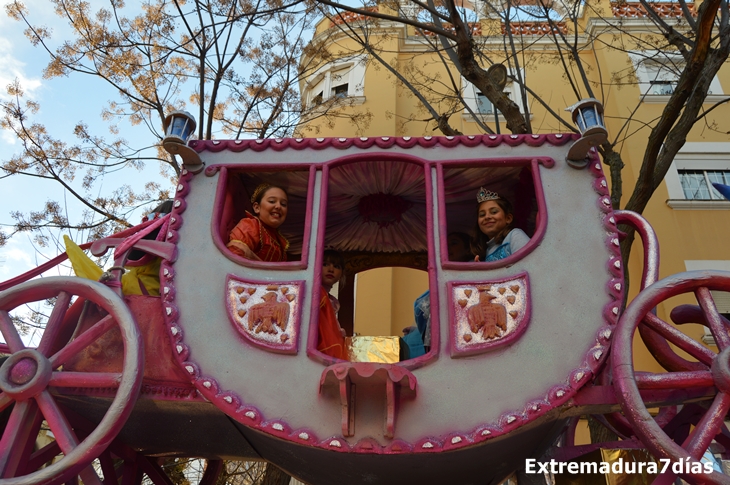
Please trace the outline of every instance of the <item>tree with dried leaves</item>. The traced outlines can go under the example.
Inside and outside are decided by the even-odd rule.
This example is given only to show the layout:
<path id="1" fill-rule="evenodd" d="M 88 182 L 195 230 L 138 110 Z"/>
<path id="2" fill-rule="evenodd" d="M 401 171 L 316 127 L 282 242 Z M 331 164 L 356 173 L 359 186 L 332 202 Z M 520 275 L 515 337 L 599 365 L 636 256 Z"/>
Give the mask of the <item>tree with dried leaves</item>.
<path id="1" fill-rule="evenodd" d="M 350 55 L 359 52 L 369 55 L 372 65 L 385 69 L 421 103 L 422 110 L 404 118 L 401 123 L 426 122 L 448 136 L 461 133 L 449 123 L 451 116 L 463 112 L 469 114 L 480 132 L 491 133 L 507 130 L 515 134 L 577 130 L 562 112 L 564 107 L 583 98 L 594 97 L 606 104 L 606 118 L 620 128 L 610 133 L 610 139 L 598 148 L 610 175 L 612 207 L 642 213 L 694 126 L 704 123 L 707 130 L 728 131 L 710 118 L 717 107 L 728 102 L 727 98 L 708 103 L 708 93 L 714 78 L 730 54 L 730 13 L 727 0 L 707 0 L 697 8 L 684 0 L 672 4 L 643 0 L 634 5 L 597 1 L 488 1 L 459 2 L 452 0 L 406 0 L 356 6 L 334 0 L 317 0 L 333 27 L 316 37 L 314 42 L 324 45 L 349 39 Z M 635 72 L 647 63 L 657 66 L 662 80 L 668 76 L 677 79 L 666 92 L 667 101 L 658 118 L 646 120 L 636 114 L 649 93 L 645 90 L 633 106 L 625 99 L 615 103 L 622 87 L 639 83 Z M 622 154 L 627 144 L 645 143 L 643 159 L 636 183 L 626 191 L 624 186 Z M 568 84 L 574 99 L 552 99 L 543 74 L 531 77 L 530 72 L 543 73 L 547 65 L 554 72 L 557 65 L 560 78 L 552 81 Z M 616 73 L 602 72 L 598 57 L 613 53 L 631 54 L 632 63 Z M 469 84 L 492 105 L 493 115 L 483 116 L 465 101 L 465 84 Z M 507 68 L 510 93 L 488 69 L 499 63 Z M 631 229 L 622 244 L 623 260 L 628 261 L 634 234 Z M 530 119 L 536 105 L 544 115 L 538 120 Z M 407 52 L 393 45 L 408 41 Z"/>
<path id="2" fill-rule="evenodd" d="M 182 108 L 193 112 L 198 121 L 197 138 L 208 139 L 222 135 L 227 138 L 289 136 L 303 113 L 297 90 L 298 78 L 309 69 L 298 64 L 314 12 L 296 0 L 290 3 L 273 0 L 232 1 L 220 0 L 191 2 L 158 0 L 128 7 L 122 1 L 114 0 L 93 12 L 91 4 L 77 0 L 53 0 L 48 3 L 72 31 L 69 39 L 55 39 L 50 28 L 33 24 L 31 11 L 18 0 L 5 7 L 9 16 L 24 24 L 27 38 L 50 59 L 43 77 L 84 76 L 114 90 L 118 96 L 100 109 L 111 136 L 100 136 L 102 123 L 78 122 L 71 133 L 53 135 L 37 117 L 39 105 L 26 97 L 18 81 L 8 87 L 9 98 L 3 102 L 2 128 L 14 134 L 21 143 L 21 149 L 2 163 L 0 177 L 11 180 L 16 177 L 35 177 L 56 182 L 64 188 L 65 201 L 49 200 L 40 209 L 14 211 L 12 230 L 0 238 L 0 245 L 17 232 L 32 232 L 40 245 L 49 242 L 49 229 L 84 231 L 81 237 L 90 241 L 137 222 L 129 218 L 138 207 L 171 197 L 170 188 L 182 170 L 179 161 L 159 148 L 162 123 L 167 113 Z M 109 174 L 133 174 L 150 162 L 159 164 L 161 176 L 136 189 L 124 184 L 102 196 L 98 187 Z M 147 129 L 132 142 L 119 135 L 124 123 Z M 72 134 L 76 140 L 71 142 L 65 139 Z"/>

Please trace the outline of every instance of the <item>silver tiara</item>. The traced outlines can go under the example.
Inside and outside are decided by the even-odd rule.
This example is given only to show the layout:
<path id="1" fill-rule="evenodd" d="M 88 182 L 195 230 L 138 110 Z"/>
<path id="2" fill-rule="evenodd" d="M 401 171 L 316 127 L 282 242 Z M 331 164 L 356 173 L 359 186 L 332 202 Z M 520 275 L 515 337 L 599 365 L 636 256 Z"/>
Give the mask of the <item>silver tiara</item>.
<path id="1" fill-rule="evenodd" d="M 480 203 L 491 200 L 501 199 L 498 193 L 486 190 L 482 186 L 477 194 L 477 202 Z"/>

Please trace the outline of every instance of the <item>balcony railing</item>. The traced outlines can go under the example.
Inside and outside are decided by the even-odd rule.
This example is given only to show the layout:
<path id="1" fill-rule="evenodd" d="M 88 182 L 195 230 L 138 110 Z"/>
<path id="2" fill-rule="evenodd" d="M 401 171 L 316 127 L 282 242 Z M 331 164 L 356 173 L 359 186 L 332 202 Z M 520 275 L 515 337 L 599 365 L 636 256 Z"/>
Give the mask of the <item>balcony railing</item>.
<path id="1" fill-rule="evenodd" d="M 545 35 L 553 33 L 567 33 L 567 27 L 565 22 L 513 22 L 509 24 L 511 35 Z M 502 24 L 502 34 L 506 34 L 506 28 L 505 24 Z"/>
<path id="2" fill-rule="evenodd" d="M 641 3 L 635 2 L 617 2 L 611 4 L 614 17 L 629 18 L 644 18 L 648 16 L 647 11 Z M 659 2 L 649 4 L 652 8 L 660 17 L 671 18 L 683 17 L 682 9 L 679 3 Z M 696 16 L 694 4 L 687 4 L 689 10 L 692 16 Z"/>

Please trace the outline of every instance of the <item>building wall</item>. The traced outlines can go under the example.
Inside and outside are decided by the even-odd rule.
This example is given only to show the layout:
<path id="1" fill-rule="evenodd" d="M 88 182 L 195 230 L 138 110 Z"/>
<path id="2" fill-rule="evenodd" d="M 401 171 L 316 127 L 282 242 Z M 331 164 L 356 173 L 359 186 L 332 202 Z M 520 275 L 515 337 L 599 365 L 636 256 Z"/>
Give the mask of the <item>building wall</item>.
<path id="1" fill-rule="evenodd" d="M 622 207 L 626 203 L 638 175 L 651 126 L 660 116 L 667 100 L 649 96 L 636 108 L 641 96 L 640 85 L 630 82 L 635 70 L 628 53 L 603 45 L 628 41 L 606 28 L 606 21 L 585 14 L 579 27 L 597 32 L 600 41 L 583 47 L 582 58 L 591 68 L 587 75 L 594 83 L 594 96 L 602 100 L 607 114 L 606 123 L 611 139 L 616 138 L 625 167 L 622 173 L 624 192 Z M 642 215 L 652 224 L 661 244 L 660 277 L 685 272 L 687 260 L 709 260 L 730 261 L 730 202 L 716 202 L 692 209 L 672 207 L 666 183 L 661 183 Z M 370 125 L 359 129 L 345 121 L 327 127 L 322 123 L 305 123 L 300 130 L 303 135 L 316 131 L 319 136 L 418 136 L 439 135 L 432 124 L 421 120 L 428 118 L 420 102 L 381 65 L 369 58 L 364 88 L 365 101 L 356 107 L 342 107 L 343 112 L 371 113 Z M 378 331 L 389 329 L 392 334 L 398 334 L 402 324 L 412 312 L 412 301 L 426 285 L 421 275 L 409 275 L 396 270 L 379 270 L 371 276 L 363 275 L 358 284 L 357 319 L 371 320 L 391 318 L 390 324 L 379 323 Z M 381 37 L 374 37 L 386 60 L 402 72 L 418 67 L 432 81 L 430 99 L 438 110 L 448 109 L 448 102 L 438 95 L 437 83 L 449 80 L 449 73 L 461 85 L 462 79 L 452 65 L 448 70 L 433 53 L 424 52 L 422 41 L 413 35 L 412 28 L 382 24 L 384 31 Z M 521 59 L 528 85 L 558 113 L 576 101 L 576 96 L 563 76 L 563 68 L 555 62 L 550 41 L 535 37 Z M 706 151 L 716 147 L 727 155 L 727 167 L 730 171 L 730 139 L 723 121 L 730 118 L 730 103 L 714 109 L 705 121 L 696 124 L 687 139 L 689 148 L 705 147 Z M 567 128 L 548 115 L 545 108 L 531 98 L 530 103 L 532 131 L 536 133 L 567 132 Z M 637 237 L 629 263 L 630 299 L 638 293 L 642 266 L 641 243 Z M 484 133 L 483 129 L 459 112 L 450 116 L 450 125 L 466 134 Z M 639 369 L 661 371 L 638 339 L 634 346 Z M 623 27 L 639 38 L 651 35 L 650 23 L 639 19 L 624 19 Z M 669 322 L 669 311 L 678 303 L 694 303 L 694 297 L 684 296 L 660 305 L 657 311 L 660 317 Z M 717 76 L 724 92 L 730 94 L 730 66 L 725 65 Z M 335 43 L 340 52 L 358 49 L 352 41 L 340 38 Z M 683 331 L 699 339 L 704 331 L 700 325 L 683 326 Z M 477 38 L 485 44 L 502 45 L 502 36 Z M 482 19 L 482 32 L 496 31 L 494 20 Z M 324 36 L 332 32 L 327 19 L 318 26 L 319 35 Z M 610 17 L 610 3 L 603 2 L 597 5 Z M 704 108 L 710 108 L 720 97 L 715 92 Z M 563 119 L 569 122 L 569 115 L 565 113 Z"/>

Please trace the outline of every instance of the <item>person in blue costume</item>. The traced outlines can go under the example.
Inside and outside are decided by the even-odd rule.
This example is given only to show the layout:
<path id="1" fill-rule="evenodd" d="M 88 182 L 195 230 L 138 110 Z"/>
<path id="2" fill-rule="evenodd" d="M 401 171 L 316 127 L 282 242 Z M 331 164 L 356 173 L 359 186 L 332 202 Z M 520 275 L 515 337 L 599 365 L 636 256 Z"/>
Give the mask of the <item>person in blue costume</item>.
<path id="1" fill-rule="evenodd" d="M 471 245 L 472 252 L 476 254 L 475 261 L 491 262 L 506 258 L 526 245 L 530 239 L 525 232 L 518 228 L 512 227 L 514 217 L 511 203 L 494 192 L 481 188 L 477 195 L 477 220 L 474 238 Z"/>
<path id="2" fill-rule="evenodd" d="M 430 323 L 431 319 L 430 312 L 430 291 L 428 290 L 417 298 L 414 303 L 414 315 L 416 326 L 407 327 L 403 331 L 405 335 L 405 339 L 411 349 L 411 358 L 416 357 L 430 350 L 431 340 Z M 460 232 L 452 232 L 447 237 L 447 243 L 448 257 L 449 261 L 466 262 L 473 260 L 473 255 L 470 251 L 470 239 L 467 234 Z M 420 341 L 413 334 L 417 328 Z M 422 342 L 422 350 L 418 347 Z"/>

